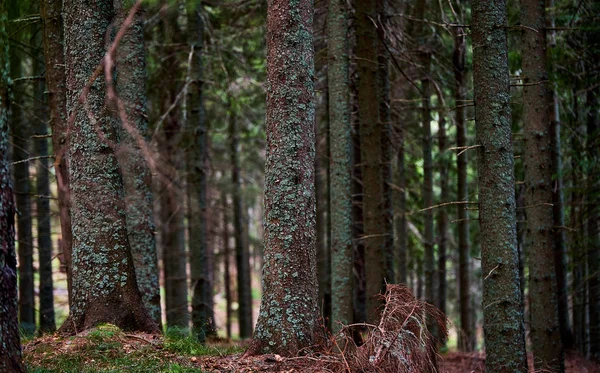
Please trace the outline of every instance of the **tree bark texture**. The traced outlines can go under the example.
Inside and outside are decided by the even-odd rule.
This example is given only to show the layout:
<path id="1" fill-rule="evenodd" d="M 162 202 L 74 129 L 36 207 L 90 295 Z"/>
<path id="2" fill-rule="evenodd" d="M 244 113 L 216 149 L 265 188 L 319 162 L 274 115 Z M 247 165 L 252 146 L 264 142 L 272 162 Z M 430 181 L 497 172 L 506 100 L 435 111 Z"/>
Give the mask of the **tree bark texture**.
<path id="1" fill-rule="evenodd" d="M 470 289 L 471 278 L 470 269 L 471 264 L 470 255 L 469 226 L 467 205 L 459 204 L 457 208 L 458 224 L 458 235 L 459 267 L 458 271 L 459 281 L 459 299 L 460 321 L 459 349 L 463 351 L 473 351 L 475 347 L 475 333 L 470 327 L 471 302 Z M 457 148 L 461 149 L 468 146 L 466 111 L 467 90 L 466 67 L 466 52 L 465 29 L 456 27 L 454 38 L 453 62 L 456 87 L 454 94 L 456 107 L 455 115 Z M 467 203 L 469 199 L 468 182 L 468 151 L 459 151 L 457 158 L 457 185 L 458 201 Z"/>
<path id="2" fill-rule="evenodd" d="M 479 189 L 479 212 L 482 256 L 484 333 L 486 352 L 486 368 L 488 372 L 527 372 L 527 364 L 523 316 L 523 301 L 520 290 L 518 271 L 518 258 L 516 238 L 515 186 L 513 148 L 511 134 L 511 121 L 507 40 L 506 30 L 507 22 L 507 8 L 505 0 L 488 1 L 472 0 L 472 26 L 474 53 L 473 62 L 474 88 Z"/>
<path id="3" fill-rule="evenodd" d="M 545 0 L 521 0 L 521 21 L 523 25 L 538 31 L 523 31 L 523 57 L 522 67 L 525 78 L 523 91 L 524 107 L 524 150 L 523 155 L 525 182 L 526 243 L 529 262 L 529 302 L 531 321 L 530 327 L 535 369 L 549 369 L 555 372 L 564 371 L 564 358 L 558 318 L 558 304 L 554 257 L 554 226 L 553 213 L 551 125 L 548 106 L 550 95 L 546 62 L 546 45 Z"/>
<path id="4" fill-rule="evenodd" d="M 437 240 L 438 244 L 437 273 L 438 280 L 437 293 L 437 306 L 445 315 L 446 311 L 447 286 L 446 273 L 448 237 L 448 214 L 445 207 L 441 207 L 438 211 L 437 220 Z M 449 201 L 449 193 L 448 178 L 449 166 L 448 159 L 446 127 L 445 108 L 439 111 L 438 130 L 439 163 L 440 183 L 440 202 L 444 203 Z M 443 102 L 441 98 L 438 102 Z"/>
<path id="5" fill-rule="evenodd" d="M 294 356 L 302 349 L 315 343 L 319 326 L 318 319 L 318 284 L 317 280 L 314 173 L 315 148 L 314 64 L 312 28 L 314 10 L 312 0 L 289 1 L 285 0 L 269 0 L 267 15 L 267 125 L 267 151 L 265 185 L 265 246 L 263 276 L 263 293 L 258 321 L 249 353 L 276 353 L 286 356 Z"/>
<path id="6" fill-rule="evenodd" d="M 328 70 L 329 92 L 329 123 L 331 150 L 330 160 L 331 224 L 331 265 L 332 287 L 332 330 L 334 334 L 339 331 L 342 325 L 350 325 L 353 321 L 353 276 L 352 207 L 352 125 L 350 119 L 349 54 L 348 29 L 348 6 L 346 0 L 332 0 L 329 4 L 327 25 L 328 37 Z"/>
<path id="7" fill-rule="evenodd" d="M 0 342 L 0 371 L 8 373 L 26 373 L 26 368 L 22 361 L 22 358 L 18 320 L 17 279 L 17 261 L 14 242 L 15 224 L 14 218 L 15 210 L 11 176 L 8 159 L 9 147 L 9 112 L 11 96 L 10 91 L 10 69 L 7 26 L 8 18 L 6 7 L 7 0 L 0 0 L 0 62 Z"/>
<path id="8" fill-rule="evenodd" d="M 70 185 L 67 158 L 67 123 L 66 100 L 66 87 L 64 58 L 62 0 L 43 0 L 41 4 L 41 14 L 43 21 L 44 32 L 43 36 L 44 42 L 44 54 L 46 62 L 46 80 L 48 92 L 48 99 L 50 114 L 50 126 L 52 130 L 52 148 L 55 156 L 54 167 L 57 185 L 58 204 L 61 228 L 61 235 L 59 251 L 63 259 L 62 263 L 66 269 L 69 300 L 71 304 L 72 288 L 72 267 L 71 263 L 72 245 L 71 214 L 69 205 L 70 201 Z"/>
<path id="9" fill-rule="evenodd" d="M 106 84 L 103 74 L 92 80 L 93 73 L 104 56 L 107 44 L 106 35 L 115 15 L 112 1 L 66 0 L 64 4 L 65 10 L 65 52 L 67 95 L 67 110 L 72 117 L 69 144 L 73 241 L 73 286 L 72 303 L 69 316 L 61 328 L 61 332 L 69 334 L 76 333 L 103 323 L 111 323 L 125 330 L 139 330 L 149 332 L 158 332 L 158 327 L 149 316 L 143 304 L 137 285 L 134 266 L 127 234 L 126 209 L 123 183 L 114 149 L 117 138 L 116 124 L 106 103 Z"/>
<path id="10" fill-rule="evenodd" d="M 366 294 L 367 304 L 367 319 L 375 322 L 381 301 L 378 296 L 384 288 L 386 275 L 385 270 L 386 257 L 384 255 L 385 233 L 384 228 L 383 191 L 381 129 L 379 115 L 378 66 L 377 60 L 378 52 L 378 40 L 376 27 L 373 21 L 377 15 L 376 0 L 361 0 L 355 2 L 357 49 L 358 91 L 359 127 L 361 146 L 361 166 L 363 190 L 363 239 L 365 250 Z"/>
<path id="11" fill-rule="evenodd" d="M 133 21 L 120 43 L 116 58 L 116 86 L 119 98 L 124 105 L 124 112 L 119 115 L 128 122 L 119 124 L 120 149 L 118 158 L 121 168 L 125 190 L 127 232 L 135 268 L 137 283 L 145 306 L 153 320 L 161 326 L 160 290 L 156 240 L 154 234 L 155 229 L 151 185 L 151 173 L 138 141 L 142 141 L 146 138 L 148 129 L 146 87 L 146 65 L 143 26 L 144 19 L 141 9 L 134 16 Z M 116 21 L 117 29 L 121 27 L 130 10 L 131 0 L 115 0 Z M 130 131 L 135 131 L 133 135 Z"/>

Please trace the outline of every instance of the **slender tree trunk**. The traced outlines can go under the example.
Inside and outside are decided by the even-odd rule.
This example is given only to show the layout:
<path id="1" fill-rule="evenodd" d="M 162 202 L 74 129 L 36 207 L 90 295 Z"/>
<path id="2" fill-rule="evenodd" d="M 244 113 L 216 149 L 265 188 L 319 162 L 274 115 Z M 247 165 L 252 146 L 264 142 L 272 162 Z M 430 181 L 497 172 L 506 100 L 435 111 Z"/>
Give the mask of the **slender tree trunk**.
<path id="1" fill-rule="evenodd" d="M 31 201 L 30 197 L 31 191 L 29 167 L 29 161 L 25 161 L 30 157 L 29 141 L 31 129 L 30 123 L 25 121 L 23 110 L 25 93 L 20 85 L 16 84 L 13 89 L 13 100 L 17 103 L 12 108 L 12 133 L 14 172 L 14 192 L 16 196 L 17 222 L 18 263 L 19 295 L 19 316 L 20 328 L 27 334 L 32 334 L 36 329 L 35 316 L 34 283 L 32 221 L 31 210 Z M 18 48 L 13 48 L 10 58 L 10 74 L 13 80 L 22 77 L 22 68 L 23 62 L 21 58 L 22 54 L 17 52 Z M 14 0 L 9 3 L 8 15 L 11 20 L 19 18 L 20 5 Z M 17 40 L 18 23 L 12 23 L 12 33 Z"/>
<path id="2" fill-rule="evenodd" d="M 158 145 L 162 160 L 167 166 L 166 175 L 161 175 L 160 206 L 160 222 L 158 226 L 161 237 L 165 291 L 166 317 L 168 327 L 189 328 L 188 295 L 186 265 L 184 210 L 181 196 L 184 195 L 182 172 L 185 160 L 181 145 L 182 115 L 179 109 L 174 109 L 166 117 L 163 123 L 162 138 Z M 177 43 L 183 40 L 177 22 L 178 12 L 174 9 L 169 9 L 164 16 L 162 27 L 165 44 L 163 52 L 165 56 L 170 56 L 163 61 L 166 80 L 172 83 L 167 87 L 162 104 L 161 112 L 165 113 L 175 100 L 181 88 L 176 82 L 177 72 L 181 70 L 180 63 L 172 43 Z"/>
<path id="3" fill-rule="evenodd" d="M 232 335 L 231 327 L 232 313 L 232 296 L 231 285 L 230 262 L 229 230 L 229 222 L 227 212 L 228 210 L 227 195 L 223 192 L 221 196 L 223 220 L 222 235 L 224 263 L 224 284 L 225 290 L 226 312 L 226 333 L 228 340 Z"/>
<path id="4" fill-rule="evenodd" d="M 401 284 L 408 284 L 408 251 L 407 247 L 408 241 L 408 233 L 406 213 L 407 212 L 406 203 L 406 189 L 407 185 L 406 176 L 405 153 L 405 136 L 406 128 L 404 125 L 398 131 L 396 160 L 397 164 L 397 170 L 398 190 L 393 200 L 397 207 L 396 214 L 395 241 L 395 245 L 398 257 L 398 276 L 397 281 Z"/>
<path id="5" fill-rule="evenodd" d="M 237 274 L 238 303 L 239 305 L 238 314 L 240 338 L 244 339 L 252 337 L 252 305 L 249 254 L 247 243 L 244 239 L 244 223 L 241 178 L 241 168 L 239 154 L 239 142 L 237 124 L 236 111 L 231 102 L 232 98 L 229 98 L 229 136 L 231 171 L 233 190 L 232 194 L 233 202 L 233 220 Z"/>
<path id="6" fill-rule="evenodd" d="M 589 333 L 590 337 L 589 348 L 591 357 L 600 360 L 600 276 L 599 272 L 600 264 L 600 199 L 597 194 L 600 189 L 600 156 L 600 143 L 598 139 L 600 132 L 600 113 L 600 91 L 596 88 L 588 91 L 586 95 L 586 104 L 588 108 L 587 121 L 587 140 L 586 145 L 589 159 L 587 163 L 592 168 L 588 170 L 587 191 L 587 234 L 588 238 L 587 259 L 589 271 L 589 298 L 588 302 L 589 312 Z"/>
<path id="7" fill-rule="evenodd" d="M 467 205 L 459 204 L 457 208 L 458 217 L 459 283 L 460 332 L 459 349 L 463 351 L 472 351 L 475 347 L 475 334 L 471 327 L 471 301 L 470 254 L 469 225 Z M 453 60 L 456 88 L 455 92 L 456 114 L 457 147 L 461 149 L 468 146 L 468 136 L 466 117 L 467 86 L 466 77 L 466 53 L 465 30 L 459 27 L 455 29 Z M 468 202 L 469 198 L 468 185 L 468 151 L 460 151 L 457 156 L 458 200 L 462 202 Z"/>
<path id="8" fill-rule="evenodd" d="M 144 304 L 150 315 L 157 325 L 161 325 L 161 313 L 158 263 L 154 230 L 153 201 L 151 189 L 151 174 L 138 141 L 143 141 L 147 135 L 148 127 L 146 111 L 147 104 L 146 91 L 146 66 L 142 11 L 138 11 L 120 43 L 116 58 L 117 74 L 116 86 L 123 108 L 119 107 L 121 123 L 119 129 L 120 144 L 119 161 L 124 182 L 128 239 L 131 247 L 137 282 Z M 121 28 L 130 10 L 131 0 L 114 0 L 117 28 Z"/>
<path id="9" fill-rule="evenodd" d="M 331 153 L 330 183 L 331 195 L 331 234 L 332 238 L 331 255 L 332 296 L 332 327 L 333 333 L 338 333 L 342 324 L 347 325 L 351 324 L 353 320 L 353 271 L 352 217 L 352 127 L 350 119 L 349 71 L 348 14 L 348 6 L 346 0 L 333 0 L 329 2 L 328 23 L 328 58 L 329 102 Z"/>
<path id="10" fill-rule="evenodd" d="M 446 311 L 446 296 L 447 292 L 446 271 L 447 254 L 448 216 L 447 211 L 445 207 L 441 207 L 438 212 L 437 220 L 438 236 L 438 266 L 437 270 L 438 280 L 438 292 L 437 297 L 438 303 L 438 307 L 445 315 Z M 446 126 L 445 109 L 441 109 L 439 113 L 438 128 L 438 141 L 440 164 L 440 203 L 449 202 L 448 173 L 449 169 L 447 153 L 447 143 Z M 441 99 L 437 102 L 443 102 Z"/>
<path id="11" fill-rule="evenodd" d="M 73 116 L 69 140 L 70 175 L 72 180 L 73 256 L 73 286 L 72 303 L 69 316 L 62 326 L 61 331 L 70 335 L 103 323 L 111 323 L 125 330 L 159 331 L 158 327 L 144 308 L 137 284 L 134 266 L 127 234 L 125 212 L 124 187 L 113 147 L 116 141 L 116 125 L 106 104 L 106 87 L 105 77 L 101 75 L 92 81 L 93 89 L 87 89 L 89 81 L 105 53 L 107 31 L 114 19 L 113 1 L 65 0 L 65 54 L 67 85 L 67 109 Z"/>
<path id="12" fill-rule="evenodd" d="M 58 202 L 61 230 L 60 246 L 58 252 L 62 254 L 63 260 L 67 275 L 67 283 L 70 305 L 72 296 L 72 267 L 71 263 L 72 241 L 70 202 L 70 186 L 67 159 L 67 126 L 65 70 L 64 57 L 63 32 L 62 0 L 42 0 L 41 5 L 41 15 L 43 20 L 44 34 L 44 54 L 46 62 L 46 80 L 48 91 L 48 99 L 50 114 L 50 126 L 52 130 L 52 148 L 55 156 L 54 167 L 56 177 Z"/>
<path id="13" fill-rule="evenodd" d="M 381 132 L 381 143 L 382 147 L 381 156 L 381 165 L 383 200 L 383 227 L 384 241 L 383 252 L 385 259 L 385 281 L 388 283 L 395 283 L 394 264 L 394 243 L 392 197 L 392 189 L 390 185 L 392 184 L 392 138 L 391 121 L 389 63 L 387 48 L 385 44 L 387 41 L 385 37 L 386 32 L 389 28 L 388 23 L 389 12 L 388 5 L 388 0 L 377 0 L 377 14 L 379 19 L 377 28 L 378 48 L 378 67 L 377 76 L 379 107 L 379 116 Z"/>
<path id="14" fill-rule="evenodd" d="M 42 332 L 54 332 L 56 328 L 54 306 L 52 268 L 52 251 L 50 197 L 48 150 L 48 138 L 42 137 L 34 140 L 34 153 L 41 158 L 36 163 L 36 188 L 37 232 L 37 244 L 39 259 L 39 327 Z M 44 97 L 45 81 L 41 80 L 34 83 L 35 116 L 36 120 L 35 135 L 47 135 L 48 131 L 46 106 L 47 102 Z M 42 39 L 41 31 L 37 25 L 32 31 L 31 45 L 36 48 L 41 45 Z M 42 76 L 44 72 L 44 64 L 34 57 L 33 62 L 33 76 Z"/>
<path id="15" fill-rule="evenodd" d="M 209 254 L 207 218 L 207 181 L 208 177 L 207 142 L 208 133 L 205 121 L 203 97 L 203 80 L 204 26 L 202 15 L 202 4 L 188 15 L 188 31 L 191 44 L 194 51 L 191 70 L 193 83 L 190 87 L 189 101 L 190 109 L 189 123 L 187 123 L 188 140 L 187 159 L 188 174 L 187 183 L 189 200 L 188 209 L 189 244 L 190 256 L 190 274 L 192 293 L 192 322 L 193 328 L 200 342 L 205 342 L 206 336 L 217 334 L 214 323 L 213 300 L 213 283 L 209 269 Z"/>
<path id="16" fill-rule="evenodd" d="M 314 63 L 312 30 L 314 9 L 312 0 L 301 0 L 294 2 L 283 0 L 274 0 L 268 2 L 267 19 L 267 81 L 270 88 L 267 95 L 267 151 L 265 185 L 265 264 L 263 268 L 263 293 L 260 311 L 253 342 L 248 352 L 252 354 L 272 352 L 287 356 L 295 356 L 302 349 L 315 344 L 318 327 L 318 284 L 317 279 L 314 176 L 315 139 L 314 128 Z"/>
<path id="17" fill-rule="evenodd" d="M 549 95 L 546 61 L 545 0 L 521 0 L 521 20 L 524 25 L 538 31 L 523 31 L 523 72 L 525 77 L 523 90 L 524 108 L 524 136 L 525 144 L 523 153 L 525 170 L 525 206 L 527 234 L 527 245 L 529 264 L 529 300 L 531 321 L 530 327 L 535 369 L 549 369 L 556 372 L 564 372 L 564 358 L 558 318 L 558 304 L 554 257 L 554 229 L 553 212 L 551 126 L 548 109 Z"/>
<path id="18" fill-rule="evenodd" d="M 365 259 L 367 314 L 367 319 L 373 321 L 377 319 L 377 310 L 382 303 L 378 296 L 384 287 L 385 271 L 385 264 L 384 247 L 385 241 L 383 201 L 382 148 L 381 142 L 382 130 L 379 124 L 378 85 L 378 64 L 374 63 L 377 59 L 378 54 L 377 49 L 378 43 L 377 30 L 373 20 L 376 16 L 376 0 L 361 0 L 355 2 L 357 43 L 358 93 L 359 118 L 361 149 L 361 164 L 363 192 L 363 220 L 364 226 L 363 239 L 365 247 Z"/>
<path id="19" fill-rule="evenodd" d="M 26 368 L 22 361 L 22 357 L 18 321 L 17 286 L 17 262 L 15 250 L 14 234 L 15 230 L 14 223 L 15 208 L 8 157 L 9 149 L 9 109 L 11 99 L 9 81 L 10 66 L 8 50 L 8 34 L 6 28 L 8 21 L 6 5 L 7 0 L 0 0 L 0 45 L 6 46 L 0 49 L 0 186 L 0 238 L 3 244 L 2 250 L 0 250 L 0 342 L 0 371 L 8 373 L 26 373 Z"/>
<path id="20" fill-rule="evenodd" d="M 473 64 L 478 166 L 479 180 L 479 215 L 481 231 L 482 265 L 484 287 L 483 296 L 484 331 L 486 351 L 486 368 L 488 372 L 527 372 L 527 363 L 523 317 L 523 300 L 519 289 L 518 272 L 518 257 L 516 241 L 515 186 L 513 150 L 511 135 L 511 121 L 507 40 L 506 30 L 507 20 L 506 0 L 491 2 L 481 0 L 472 0 L 472 27 L 474 51 Z"/>
<path id="21" fill-rule="evenodd" d="M 423 207 L 426 208 L 433 206 L 433 168 L 432 151 L 433 143 L 431 127 L 430 92 L 430 81 L 429 76 L 431 59 L 431 55 L 427 52 L 422 52 L 420 61 L 423 67 L 423 75 L 421 83 L 422 97 L 421 119 L 422 121 L 422 149 L 424 162 L 423 167 L 424 171 L 423 188 Z M 425 300 L 432 304 L 437 304 L 435 293 L 435 282 L 434 278 L 435 272 L 434 243 L 434 223 L 433 210 L 429 209 L 424 212 L 424 265 L 425 287 Z"/>

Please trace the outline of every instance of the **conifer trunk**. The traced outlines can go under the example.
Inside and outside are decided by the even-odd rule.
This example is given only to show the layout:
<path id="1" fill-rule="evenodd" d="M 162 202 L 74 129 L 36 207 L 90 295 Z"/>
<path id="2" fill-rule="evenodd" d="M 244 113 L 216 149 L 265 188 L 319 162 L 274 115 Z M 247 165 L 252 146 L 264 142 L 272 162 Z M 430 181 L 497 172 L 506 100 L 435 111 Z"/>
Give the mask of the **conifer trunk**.
<path id="1" fill-rule="evenodd" d="M 8 373 L 26 373 L 26 368 L 22 361 L 19 327 L 18 321 L 17 286 L 17 263 L 14 238 L 15 229 L 14 224 L 15 206 L 8 158 L 9 148 L 9 113 L 11 94 L 10 96 L 9 78 L 10 67 L 8 51 L 8 34 L 6 28 L 8 21 L 6 5 L 6 0 L 0 0 L 0 45 L 6 46 L 0 49 L 0 186 L 0 238 L 2 242 L 2 248 L 0 252 L 0 342 L 0 371 Z"/>
<path id="2" fill-rule="evenodd" d="M 516 238 L 515 185 L 513 150 L 511 135 L 511 121 L 507 37 L 506 33 L 507 17 L 506 1 L 472 0 L 472 25 L 474 52 L 473 63 L 477 150 L 479 181 L 479 220 L 481 229 L 482 271 L 484 278 L 483 307 L 486 356 L 486 368 L 488 372 L 527 372 L 527 364 L 523 316 L 523 305 L 518 276 L 518 258 Z"/>
<path id="3" fill-rule="evenodd" d="M 43 21 L 44 54 L 46 63 L 46 80 L 48 91 L 48 99 L 50 115 L 50 125 L 52 132 L 52 148 L 55 156 L 54 167 L 57 184 L 57 192 L 59 213 L 61 228 L 61 238 L 59 242 L 60 246 L 58 251 L 62 256 L 67 275 L 67 283 L 70 305 L 72 293 L 72 267 L 71 263 L 72 241 L 70 202 L 70 186 L 67 159 L 67 143 L 66 139 L 67 131 L 66 90 L 64 57 L 62 1 L 58 0 L 42 0 L 41 5 L 41 14 Z"/>
<path id="4" fill-rule="evenodd" d="M 265 203 L 263 289 L 260 312 L 252 344 L 247 354 L 276 353 L 286 356 L 295 356 L 302 349 L 313 345 L 317 341 L 318 319 L 318 286 L 317 275 L 314 174 L 315 144 L 314 122 L 315 118 L 314 87 L 314 62 L 312 29 L 314 9 L 312 0 L 301 0 L 294 2 L 283 0 L 272 0 L 268 2 L 267 19 L 267 81 L 270 88 L 267 92 L 267 150 L 265 184 Z"/>
<path id="5" fill-rule="evenodd" d="M 525 77 L 523 90 L 524 108 L 524 140 L 525 192 L 526 236 L 529 265 L 529 287 L 531 326 L 531 335 L 535 369 L 550 369 L 555 372 L 564 372 L 564 358 L 558 318 L 558 305 L 554 258 L 554 229 L 553 212 L 551 127 L 548 106 L 550 95 L 546 62 L 545 0 L 521 0 L 521 22 L 527 27 L 538 31 L 523 31 L 523 73 Z"/>
<path id="6" fill-rule="evenodd" d="M 338 332 L 342 324 L 348 325 L 353 322 L 353 279 L 352 208 L 352 128 L 350 120 L 349 70 L 348 15 L 348 8 L 346 0 L 331 0 L 329 4 L 327 28 L 328 28 L 328 69 L 329 91 L 329 117 L 331 149 L 330 183 L 331 197 L 331 235 L 332 317 L 332 329 L 334 333 Z"/>

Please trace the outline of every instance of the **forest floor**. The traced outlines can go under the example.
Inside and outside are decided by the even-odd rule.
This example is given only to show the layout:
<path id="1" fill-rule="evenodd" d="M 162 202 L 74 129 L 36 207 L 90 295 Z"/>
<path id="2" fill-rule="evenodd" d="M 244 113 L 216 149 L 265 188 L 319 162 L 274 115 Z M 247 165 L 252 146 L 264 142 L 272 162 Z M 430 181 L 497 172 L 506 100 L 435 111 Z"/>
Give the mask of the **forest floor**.
<path id="1" fill-rule="evenodd" d="M 206 373 L 211 372 L 228 373 L 275 372 L 288 373 L 305 372 L 309 373 L 330 372 L 329 356 L 318 357 L 312 356 L 292 358 L 283 358 L 277 355 L 267 355 L 243 358 L 244 346 L 224 340 L 212 342 L 204 346 L 197 343 L 193 337 L 184 336 L 176 332 L 169 332 L 165 337 L 138 333 L 133 334 L 123 332 L 113 326 L 107 325 L 76 336 L 66 338 L 55 335 L 48 335 L 24 342 L 24 357 L 30 373 L 89 373 L 120 372 L 135 373 L 150 372 L 173 373 Z M 469 354 L 450 352 L 442 356 L 441 373 L 475 373 L 484 372 L 484 355 L 480 353 Z M 600 366 L 575 354 L 567 354 L 567 373 L 600 373 Z"/>

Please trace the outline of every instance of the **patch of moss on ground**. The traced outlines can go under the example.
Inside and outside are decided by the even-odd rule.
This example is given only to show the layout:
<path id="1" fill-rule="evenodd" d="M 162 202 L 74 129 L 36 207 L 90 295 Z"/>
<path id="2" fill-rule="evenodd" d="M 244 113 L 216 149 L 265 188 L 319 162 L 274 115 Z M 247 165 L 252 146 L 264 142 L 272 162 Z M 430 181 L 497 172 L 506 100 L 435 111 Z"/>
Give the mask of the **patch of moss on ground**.
<path id="1" fill-rule="evenodd" d="M 224 355 L 241 352 L 241 348 L 230 344 L 201 345 L 190 335 L 181 331 L 167 331 L 165 337 L 146 334 L 125 333 L 113 325 L 104 325 L 73 337 L 62 337 L 55 335 L 47 335 L 24 343 L 24 356 L 29 372 L 40 373 L 97 373 L 120 372 L 134 373 L 151 372 L 178 373 L 203 373 L 197 366 L 197 356 Z"/>

